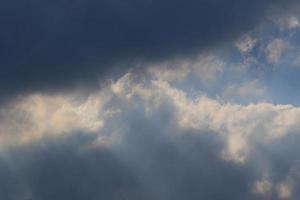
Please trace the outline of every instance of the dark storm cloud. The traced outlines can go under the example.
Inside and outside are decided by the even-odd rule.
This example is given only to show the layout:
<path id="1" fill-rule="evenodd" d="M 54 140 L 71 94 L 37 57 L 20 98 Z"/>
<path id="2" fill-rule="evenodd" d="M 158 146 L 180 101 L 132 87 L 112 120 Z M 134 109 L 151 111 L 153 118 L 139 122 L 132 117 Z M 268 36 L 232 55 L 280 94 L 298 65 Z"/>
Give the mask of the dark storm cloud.
<path id="1" fill-rule="evenodd" d="M 135 61 L 145 61 L 163 59 L 174 56 L 183 56 L 226 41 L 244 31 L 248 30 L 263 19 L 263 14 L 268 6 L 279 4 L 287 5 L 289 1 L 254 0 L 191 0 L 187 1 L 175 0 L 145 0 L 141 1 L 133 0 L 99 0 L 51 1 L 45 0 L 39 1 L 5 0 L 0 2 L 0 24 L 1 28 L 0 37 L 0 63 L 1 67 L 0 80 L 0 86 L 1 96 L 13 95 L 19 92 L 23 93 L 35 90 L 49 90 L 69 87 L 80 83 L 93 84 L 99 77 L 109 71 L 119 72 L 127 68 Z"/>

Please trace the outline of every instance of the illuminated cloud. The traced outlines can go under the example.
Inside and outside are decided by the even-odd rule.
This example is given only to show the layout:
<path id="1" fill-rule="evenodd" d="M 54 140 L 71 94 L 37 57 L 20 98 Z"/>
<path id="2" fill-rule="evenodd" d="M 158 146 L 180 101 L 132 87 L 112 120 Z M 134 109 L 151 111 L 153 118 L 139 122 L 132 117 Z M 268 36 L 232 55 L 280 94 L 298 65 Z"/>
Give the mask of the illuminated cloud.
<path id="1" fill-rule="evenodd" d="M 205 96 L 200 96 L 195 99 L 189 98 L 186 93 L 170 86 L 167 82 L 161 81 L 153 81 L 149 87 L 142 84 L 134 84 L 132 78 L 135 75 L 127 74 L 113 86 L 116 92 L 127 100 L 132 101 L 137 97 L 141 99 L 150 111 L 161 104 L 165 101 L 171 102 L 174 107 L 174 124 L 178 124 L 179 128 L 188 129 L 192 129 L 199 132 L 212 131 L 223 135 L 226 139 L 227 146 L 222 153 L 223 159 L 233 160 L 239 162 L 243 162 L 251 151 L 253 143 L 258 141 L 262 143 L 285 136 L 286 134 L 295 133 L 300 130 L 299 124 L 300 118 L 300 108 L 290 105 L 277 105 L 270 103 L 257 103 L 246 105 L 241 105 L 234 103 L 228 103 L 209 98 Z"/>
<path id="2" fill-rule="evenodd" d="M 105 125 L 103 120 L 108 117 L 113 122 L 114 119 L 112 113 L 118 115 L 125 107 L 130 108 L 134 105 L 139 104 L 146 112 L 150 113 L 155 112 L 158 107 L 168 101 L 173 108 L 173 117 L 174 123 L 180 130 L 189 129 L 199 133 L 207 131 L 215 132 L 225 139 L 226 147 L 219 155 L 225 159 L 243 163 L 252 149 L 256 142 L 264 143 L 285 136 L 286 134 L 295 133 L 300 130 L 300 108 L 290 105 L 275 104 L 264 102 L 252 103 L 247 105 L 243 105 L 210 98 L 204 95 L 201 95 L 195 98 L 190 97 L 183 91 L 173 87 L 167 82 L 158 80 L 153 80 L 148 84 L 138 81 L 136 75 L 128 73 L 115 82 L 111 84 L 110 89 L 90 96 L 84 102 L 77 104 L 73 103 L 65 97 L 33 95 L 14 105 L 9 116 L 1 121 L 6 122 L 1 124 L 2 134 L 2 138 L 11 137 L 21 142 L 38 138 L 49 135 L 63 134 L 76 131 L 91 132 L 96 132 Z M 253 81 L 236 90 L 238 95 L 249 95 L 257 94 L 257 89 L 260 96 L 263 91 L 258 90 L 255 86 L 257 82 Z M 114 104 L 110 104 L 111 107 L 105 106 L 114 96 L 124 103 Z"/>
<path id="3" fill-rule="evenodd" d="M 109 95 L 102 93 L 96 93 L 88 97 L 83 102 L 79 102 L 72 101 L 72 97 L 56 95 L 52 96 L 34 94 L 24 98 L 7 108 L 3 108 L 1 111 L 1 120 L 0 124 L 1 136 L 1 144 L 3 145 L 23 143 L 29 142 L 49 136 L 58 136 L 62 134 L 67 134 L 74 131 L 93 132 L 97 132 L 103 125 L 103 119 L 111 114 L 109 111 L 103 111 L 104 104 L 109 100 Z"/>

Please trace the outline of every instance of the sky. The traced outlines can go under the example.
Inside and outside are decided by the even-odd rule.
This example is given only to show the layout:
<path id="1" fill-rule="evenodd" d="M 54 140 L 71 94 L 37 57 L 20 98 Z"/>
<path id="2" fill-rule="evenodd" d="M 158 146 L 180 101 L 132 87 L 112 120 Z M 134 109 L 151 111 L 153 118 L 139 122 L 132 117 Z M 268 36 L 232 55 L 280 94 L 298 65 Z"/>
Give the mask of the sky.
<path id="1" fill-rule="evenodd" d="M 0 6 L 0 199 L 11 200 L 197 200 L 297 200 L 300 194 L 300 89 L 300 3 L 296 0 L 116 0 L 51 0 L 1 0 Z"/>

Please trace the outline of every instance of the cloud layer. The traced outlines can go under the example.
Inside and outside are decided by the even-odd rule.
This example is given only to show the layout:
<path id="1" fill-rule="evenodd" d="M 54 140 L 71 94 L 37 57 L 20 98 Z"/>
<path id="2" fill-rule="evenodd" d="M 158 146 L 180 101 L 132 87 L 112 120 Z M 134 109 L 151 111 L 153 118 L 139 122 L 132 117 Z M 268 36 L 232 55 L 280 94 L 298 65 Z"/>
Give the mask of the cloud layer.
<path id="1" fill-rule="evenodd" d="M 99 92 L 78 102 L 69 96 L 43 96 L 33 95 L 17 102 L 9 109 L 10 114 L 1 119 L 1 134 L 2 148 L 1 159 L 3 163 L 0 170 L 4 186 L 0 193 L 8 199 L 14 200 L 23 197 L 35 199 L 64 199 L 68 198 L 81 199 L 88 196 L 92 199 L 104 198 L 115 199 L 125 198 L 136 199 L 195 199 L 199 198 L 218 199 L 265 199 L 295 199 L 298 193 L 298 181 L 297 146 L 293 143 L 300 140 L 299 134 L 300 108 L 290 105 L 280 105 L 264 102 L 245 105 L 213 99 L 202 94 L 194 97 L 162 80 L 142 80 L 136 73 L 128 73 L 121 78 L 109 84 Z M 219 181 L 226 180 L 226 186 Z M 9 179 L 16 182 L 5 181 Z M 11 120 L 10 124 L 5 122 Z"/>
<path id="2" fill-rule="evenodd" d="M 287 1 L 207 0 L 200 1 L 154 0 L 137 1 L 133 0 L 73 1 L 19 1 L 0 2 L 1 20 L 0 51 L 0 199 L 15 200 L 59 200 L 78 199 L 185 200 L 207 199 L 218 200 L 275 200 L 298 199 L 300 192 L 299 144 L 300 140 L 300 108 L 298 90 L 300 69 L 299 64 L 299 3 L 292 0 Z"/>
<path id="3" fill-rule="evenodd" d="M 252 1 L 228 0 L 224 1 L 214 0 L 208 0 L 198 1 L 194 0 L 184 1 L 177 0 L 173 1 L 167 0 L 162 1 L 154 0 L 137 1 L 133 0 L 120 1 L 101 0 L 52 2 L 44 1 L 13 1 L 1 1 L 1 12 L 3 16 L 0 23 L 1 27 L 0 41 L 1 45 L 1 69 L 0 86 L 2 98 L 20 93 L 25 93 L 33 91 L 50 91 L 84 84 L 92 88 L 101 76 L 109 71 L 122 72 L 132 66 L 142 62 L 155 61 L 172 57 L 191 56 L 195 53 L 225 43 L 246 32 L 262 22 L 270 9 L 274 7 L 281 8 L 288 8 L 293 1 L 272 1 L 268 0 Z M 275 10 L 280 14 L 281 9 Z"/>

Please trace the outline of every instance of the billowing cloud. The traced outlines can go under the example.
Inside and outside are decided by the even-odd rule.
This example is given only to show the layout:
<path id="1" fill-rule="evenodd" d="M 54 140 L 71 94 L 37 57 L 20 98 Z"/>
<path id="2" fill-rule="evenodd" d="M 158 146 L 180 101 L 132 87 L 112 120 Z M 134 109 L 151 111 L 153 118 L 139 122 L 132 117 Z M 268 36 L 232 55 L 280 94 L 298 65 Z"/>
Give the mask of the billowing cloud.
<path id="1" fill-rule="evenodd" d="M 131 99 L 137 96 L 144 101 L 145 104 L 150 111 L 149 105 L 156 106 L 165 101 L 170 103 L 174 106 L 173 111 L 174 122 L 179 128 L 197 130 L 200 132 L 211 131 L 218 133 L 225 137 L 227 146 L 222 155 L 225 159 L 234 160 L 238 162 L 243 162 L 251 150 L 256 142 L 267 142 L 270 140 L 282 137 L 286 134 L 293 133 L 299 131 L 300 109 L 291 105 L 277 105 L 270 103 L 260 103 L 245 105 L 241 105 L 232 103 L 228 103 L 212 99 L 205 96 L 200 96 L 195 99 L 189 98 L 186 93 L 170 86 L 167 82 L 161 81 L 153 81 L 150 87 L 145 87 L 139 84 L 131 86 L 131 75 L 126 75 L 116 83 L 117 88 L 122 88 L 121 90 L 117 90 L 117 94 L 119 94 L 127 99 Z"/>
<path id="2" fill-rule="evenodd" d="M 103 107 L 110 98 L 110 94 L 105 91 L 100 91 L 102 92 L 90 95 L 87 99 L 77 102 L 70 96 L 61 96 L 57 95 L 51 96 L 36 94 L 31 95 L 18 101 L 6 108 L 1 108 L 1 116 L 0 127 L 1 137 L 0 141 L 2 146 L 7 145 L 31 142 L 39 139 L 43 137 L 52 136 L 63 134 L 67 134 L 74 131 L 93 132 L 98 131 L 103 125 L 103 120 L 118 111 L 108 110 L 103 111 Z"/>
<path id="3" fill-rule="evenodd" d="M 202 132 L 214 132 L 219 134 L 225 140 L 226 146 L 220 154 L 224 159 L 233 160 L 239 162 L 243 162 L 255 146 L 257 142 L 262 143 L 285 136 L 285 135 L 299 131 L 300 112 L 300 108 L 290 105 L 277 105 L 265 102 L 242 105 L 235 103 L 224 102 L 201 95 L 195 98 L 191 98 L 183 91 L 171 86 L 166 81 L 153 80 L 149 84 L 140 82 L 134 74 L 128 73 L 116 82 L 111 84 L 110 89 L 101 95 L 97 94 L 91 96 L 82 103 L 76 106 L 66 99 L 59 97 L 45 97 L 33 95 L 17 104 L 12 108 L 13 112 L 1 121 L 6 122 L 1 125 L 3 134 L 3 138 L 15 136 L 19 140 L 30 139 L 53 133 L 66 133 L 74 131 L 95 132 L 99 131 L 103 126 L 103 121 L 106 116 L 110 117 L 114 115 L 119 115 L 129 104 L 129 108 L 136 104 L 141 106 L 139 108 L 150 114 L 162 105 L 168 102 L 172 109 L 172 116 L 173 124 L 184 132 L 184 130 L 192 130 Z M 115 99 L 119 99 L 117 104 L 111 104 Z M 28 121 L 18 121 L 20 118 Z M 21 113 L 24 117 L 16 115 Z M 7 120 L 12 120 L 8 124 Z M 115 118 L 110 119 L 114 122 Z"/>
<path id="4" fill-rule="evenodd" d="M 288 139 L 286 143 L 283 139 L 299 135 L 300 107 L 260 102 L 244 105 L 211 98 L 201 93 L 196 98 L 162 80 L 146 80 L 131 71 L 118 80 L 107 85 L 107 87 L 87 98 L 75 101 L 72 95 L 49 96 L 35 94 L 19 100 L 4 112 L 1 127 L 2 131 L 1 140 L 5 145 L 1 150 L 1 159 L 3 163 L 0 174 L 5 182 L 1 183 L 7 190 L 0 190 L 0 194 L 12 200 L 18 200 L 20 196 L 35 199 L 64 199 L 68 198 L 79 199 L 89 196 L 93 199 L 103 198 L 118 199 L 122 198 L 139 199 L 179 199 L 185 198 L 193 199 L 202 198 L 239 199 L 242 195 L 247 199 L 271 198 L 292 199 L 297 195 L 298 169 L 293 156 L 277 161 L 273 153 L 286 155 L 286 151 L 276 144 L 278 142 L 296 148 L 291 142 L 299 139 Z M 220 184 L 220 179 L 232 184 Z M 5 167 L 9 168 L 10 172 L 5 172 Z M 280 168 L 278 162 L 284 165 Z M 8 178 L 16 182 L 11 183 Z"/>

